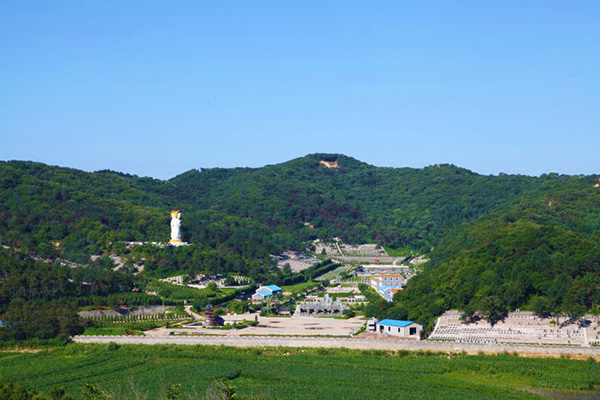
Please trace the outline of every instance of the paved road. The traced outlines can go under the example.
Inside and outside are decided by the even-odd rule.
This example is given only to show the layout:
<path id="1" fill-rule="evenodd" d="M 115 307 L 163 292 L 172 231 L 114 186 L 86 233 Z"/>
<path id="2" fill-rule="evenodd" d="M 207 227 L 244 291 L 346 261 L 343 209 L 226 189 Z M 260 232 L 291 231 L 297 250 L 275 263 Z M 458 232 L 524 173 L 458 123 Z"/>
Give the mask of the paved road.
<path id="1" fill-rule="evenodd" d="M 600 348 L 518 345 L 482 345 L 459 343 L 419 341 L 409 340 L 377 339 L 345 338 L 308 337 L 290 337 L 256 336 L 251 337 L 195 336 L 75 336 L 74 341 L 80 343 L 102 343 L 115 342 L 121 344 L 171 344 L 194 345 L 221 345 L 239 347 L 314 347 L 362 349 L 400 350 L 424 350 L 442 352 L 466 352 L 473 355 L 481 352 L 492 354 L 507 352 L 511 353 L 516 352 L 522 355 L 556 356 L 563 355 L 569 355 L 600 358 Z"/>
<path id="2" fill-rule="evenodd" d="M 190 305 L 185 305 L 184 308 L 185 312 L 189 315 L 195 320 L 202 320 L 203 318 L 201 315 L 193 311 L 192 306 Z"/>

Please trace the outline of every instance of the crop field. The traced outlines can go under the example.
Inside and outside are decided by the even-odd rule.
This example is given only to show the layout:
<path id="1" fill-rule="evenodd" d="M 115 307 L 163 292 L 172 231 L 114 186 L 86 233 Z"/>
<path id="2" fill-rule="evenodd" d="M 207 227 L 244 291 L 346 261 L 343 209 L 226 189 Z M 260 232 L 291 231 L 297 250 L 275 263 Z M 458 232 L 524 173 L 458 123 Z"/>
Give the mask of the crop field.
<path id="1" fill-rule="evenodd" d="M 534 399 L 542 397 L 527 390 L 547 394 L 577 393 L 585 398 L 596 388 L 600 388 L 600 365 L 591 361 L 559 359 L 533 359 L 507 355 L 496 356 L 436 355 L 405 352 L 361 351 L 325 349 L 256 348 L 250 349 L 202 346 L 123 346 L 71 344 L 63 348 L 51 348 L 37 353 L 0 351 L 0 382 L 20 384 L 47 392 L 57 385 L 64 385 L 70 393 L 79 396 L 84 383 L 98 384 L 102 389 L 115 393 L 122 399 L 134 398 L 132 390 L 148 394 L 148 399 L 159 399 L 171 384 L 181 384 L 182 399 L 200 399 L 208 385 L 218 379 L 224 379 L 236 387 L 239 394 L 258 396 L 262 399 L 366 399 L 379 398 L 402 399 Z"/>

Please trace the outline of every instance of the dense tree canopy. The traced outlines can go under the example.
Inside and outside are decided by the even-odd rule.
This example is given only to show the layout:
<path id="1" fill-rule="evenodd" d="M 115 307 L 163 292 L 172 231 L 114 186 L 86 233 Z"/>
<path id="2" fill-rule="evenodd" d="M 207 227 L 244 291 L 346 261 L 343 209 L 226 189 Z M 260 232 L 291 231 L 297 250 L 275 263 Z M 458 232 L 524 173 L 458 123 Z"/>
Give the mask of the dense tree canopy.
<path id="1" fill-rule="evenodd" d="M 464 309 L 468 317 L 476 312 L 492 322 L 502 319 L 507 312 L 524 307 L 546 317 L 556 313 L 575 319 L 587 311 L 593 311 L 597 308 L 600 295 L 600 193 L 588 183 L 573 187 L 552 187 L 541 195 L 525 198 L 507 212 L 492 216 L 488 219 L 457 229 L 432 252 L 432 260 L 423 273 L 409 281 L 408 289 L 398 294 L 392 307 L 382 311 L 383 314 L 403 316 L 431 324 L 434 317 L 449 309 Z"/>
<path id="2" fill-rule="evenodd" d="M 428 324 L 438 315 L 449 308 L 465 309 L 468 317 L 478 312 L 492 321 L 501 319 L 507 311 L 525 307 L 546 315 L 558 312 L 574 317 L 597 306 L 600 271 L 600 190 L 595 177 L 550 174 L 539 177 L 512 175 L 484 176 L 450 165 L 436 165 L 420 169 L 375 167 L 342 155 L 314 154 L 284 163 L 257 168 L 191 170 L 166 182 L 108 171 L 91 173 L 28 162 L 0 162 L 0 244 L 51 262 L 36 266 L 34 273 L 14 259 L 2 272 L 8 276 L 0 286 L 0 300 L 6 310 L 10 299 L 19 297 L 26 301 L 47 300 L 68 295 L 100 296 L 130 290 L 133 281 L 126 274 L 112 274 L 109 253 L 122 255 L 128 272 L 143 262 L 145 275 L 165 276 L 176 273 L 237 274 L 280 282 L 297 279 L 286 271 L 277 271 L 269 255 L 289 249 L 303 249 L 312 239 L 340 237 L 351 243 L 375 242 L 390 248 L 404 248 L 430 254 L 431 260 L 424 272 L 409 282 L 409 288 L 397 295 L 394 303 L 372 306 L 371 314 L 407 317 Z M 150 246 L 125 247 L 124 241 L 166 241 L 169 236 L 169 210 L 176 207 L 183 211 L 183 237 L 194 245 L 175 249 Z M 93 266 L 69 272 L 51 261 L 60 259 Z M 320 164 L 321 160 L 336 161 L 339 168 L 328 168 Z M 105 255 L 93 263 L 90 255 Z"/>
<path id="3" fill-rule="evenodd" d="M 281 164 L 255 169 L 245 168 L 192 170 L 170 180 L 166 190 L 173 198 L 195 207 L 211 208 L 233 215 L 251 218 L 284 232 L 293 232 L 305 239 L 341 237 L 350 243 L 375 242 L 394 247 L 409 247 L 426 251 L 441 238 L 446 230 L 463 222 L 472 220 L 506 202 L 515 201 L 518 195 L 536 186 L 536 179 L 523 176 L 484 176 L 450 165 L 433 166 L 421 169 L 375 167 L 342 155 L 314 154 Z M 322 166 L 319 160 L 338 160 L 339 169 L 329 169 Z"/>
<path id="4" fill-rule="evenodd" d="M 50 263 L 32 260 L 31 256 L 11 250 L 0 249 L 0 318 L 3 322 L 0 332 L 0 338 L 7 340 L 50 339 L 57 337 L 67 338 L 83 331 L 76 309 L 77 303 L 75 299 L 84 299 L 93 296 L 106 296 L 112 293 L 130 293 L 134 285 L 132 277 L 98 265 L 74 269 L 55 263 Z"/>

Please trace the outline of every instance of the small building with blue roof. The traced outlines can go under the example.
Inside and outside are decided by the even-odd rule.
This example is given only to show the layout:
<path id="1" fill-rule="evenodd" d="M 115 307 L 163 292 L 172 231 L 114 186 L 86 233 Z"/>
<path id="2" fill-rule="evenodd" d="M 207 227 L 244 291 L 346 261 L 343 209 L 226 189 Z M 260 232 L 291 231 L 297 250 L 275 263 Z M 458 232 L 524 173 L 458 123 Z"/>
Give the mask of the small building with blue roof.
<path id="1" fill-rule="evenodd" d="M 265 299 L 266 298 L 282 293 L 282 288 L 276 285 L 269 285 L 267 286 L 263 286 L 257 289 L 254 295 L 251 296 L 252 300 L 257 301 L 261 301 Z"/>
<path id="2" fill-rule="evenodd" d="M 411 321 L 401 320 L 387 319 L 383 319 L 385 320 L 378 321 L 375 328 L 378 333 L 385 336 L 392 336 L 405 338 L 409 339 L 420 340 L 420 334 L 422 330 L 422 326 Z"/>

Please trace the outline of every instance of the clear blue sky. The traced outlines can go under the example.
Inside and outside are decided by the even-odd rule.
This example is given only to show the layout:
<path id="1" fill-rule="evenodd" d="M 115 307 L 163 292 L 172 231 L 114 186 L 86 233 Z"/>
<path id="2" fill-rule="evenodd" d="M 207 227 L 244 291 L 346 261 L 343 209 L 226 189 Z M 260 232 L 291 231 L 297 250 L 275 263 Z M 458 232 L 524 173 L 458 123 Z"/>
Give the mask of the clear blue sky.
<path id="1" fill-rule="evenodd" d="M 0 2 L 0 160 L 25 159 L 89 170 L 110 169 L 166 179 L 191 168 L 211 167 L 258 166 L 280 162 L 314 152 L 340 152 L 375 165 L 420 167 L 437 163 L 452 163 L 483 173 L 600 173 L 600 1 L 325 1 L 11 1 Z"/>

